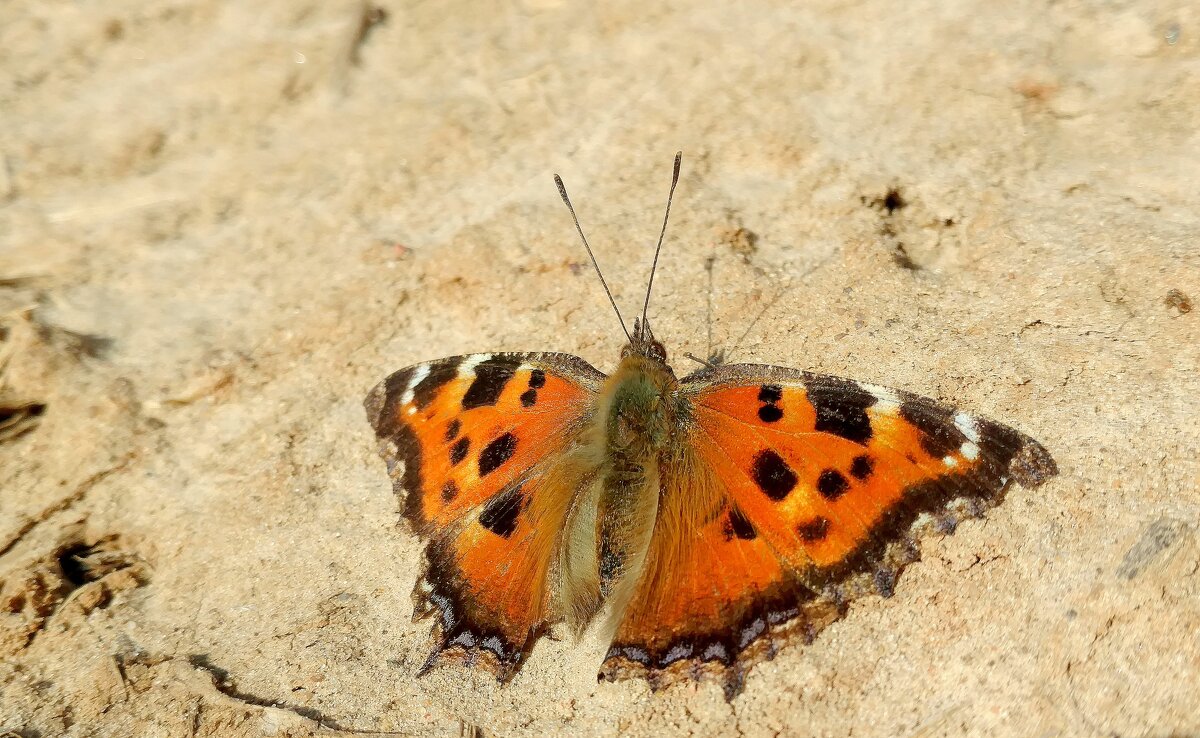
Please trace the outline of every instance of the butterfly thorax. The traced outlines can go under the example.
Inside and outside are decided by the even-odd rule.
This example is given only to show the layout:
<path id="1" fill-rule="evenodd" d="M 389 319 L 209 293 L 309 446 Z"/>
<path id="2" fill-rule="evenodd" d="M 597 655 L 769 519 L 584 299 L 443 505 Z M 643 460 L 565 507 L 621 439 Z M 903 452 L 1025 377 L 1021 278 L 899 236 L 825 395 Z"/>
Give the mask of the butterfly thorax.
<path id="1" fill-rule="evenodd" d="M 670 368 L 665 363 L 637 354 L 626 355 L 602 389 L 597 420 L 603 423 L 603 435 L 608 457 L 614 461 L 613 466 L 629 470 L 652 463 L 668 444 L 677 421 L 677 410 L 672 399 L 679 384 Z"/>

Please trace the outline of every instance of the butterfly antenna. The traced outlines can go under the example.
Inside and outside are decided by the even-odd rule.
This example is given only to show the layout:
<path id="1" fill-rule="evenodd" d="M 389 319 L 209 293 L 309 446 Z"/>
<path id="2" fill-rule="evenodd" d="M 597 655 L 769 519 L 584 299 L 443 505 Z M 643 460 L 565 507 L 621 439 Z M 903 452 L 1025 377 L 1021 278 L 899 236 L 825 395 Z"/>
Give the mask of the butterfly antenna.
<path id="1" fill-rule="evenodd" d="M 738 350 L 741 344 L 749 335 L 759 320 L 789 291 L 794 280 L 788 279 L 763 307 L 747 327 L 728 352 L 723 352 L 727 355 L 732 355 Z M 824 266 L 828 258 L 810 268 L 798 277 L 798 281 L 803 282 L 813 273 Z"/>
<path id="2" fill-rule="evenodd" d="M 707 339 L 706 354 L 710 359 L 714 357 L 713 328 L 713 304 L 714 282 L 714 267 L 716 258 L 715 254 L 710 256 L 706 259 L 705 264 L 708 280 L 707 302 L 706 313 Z"/>
<path id="3" fill-rule="evenodd" d="M 647 312 L 656 269 L 667 224 L 674 192 L 679 178 L 682 153 L 681 151 L 675 154 L 672 180 L 662 227 L 655 252 L 647 288 L 640 324 L 644 332 L 646 326 Z"/>
<path id="4" fill-rule="evenodd" d="M 597 273 L 608 298 L 620 322 L 622 329 L 630 343 L 634 342 L 626 326 L 592 250 L 582 230 L 574 208 L 568 196 L 564 185 L 559 175 L 555 174 L 554 179 L 561 197 L 564 203 L 570 212 L 579 235 Z"/>

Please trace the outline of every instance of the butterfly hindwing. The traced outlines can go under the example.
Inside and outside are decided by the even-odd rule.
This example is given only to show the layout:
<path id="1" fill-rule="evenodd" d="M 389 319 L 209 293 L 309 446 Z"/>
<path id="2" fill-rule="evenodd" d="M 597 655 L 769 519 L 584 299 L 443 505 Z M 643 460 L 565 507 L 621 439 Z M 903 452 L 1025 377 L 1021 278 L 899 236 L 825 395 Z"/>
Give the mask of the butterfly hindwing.
<path id="1" fill-rule="evenodd" d="M 636 676 L 647 678 L 655 689 L 681 678 L 692 678 L 706 672 L 722 682 L 729 697 L 740 690 L 746 664 L 774 653 L 776 639 L 788 631 L 814 632 L 837 616 L 836 608 L 804 585 L 727 494 L 713 472 L 700 458 L 684 459 L 664 481 L 659 518 L 637 589 L 624 613 L 600 673 L 602 679 L 612 680 Z"/>
<path id="2" fill-rule="evenodd" d="M 426 665 L 430 667 L 441 653 L 452 650 L 473 659 L 477 653 L 489 653 L 498 676 L 508 677 L 526 655 L 548 615 L 544 596 L 546 573 L 554 553 L 556 533 L 575 492 L 575 481 L 563 464 L 563 450 L 572 444 L 587 420 L 597 388 L 605 376 L 580 359 L 564 354 L 533 353 L 525 354 L 485 354 L 446 358 L 397 371 L 369 392 L 365 405 L 407 520 L 427 543 L 424 576 L 414 592 L 416 618 L 436 616 L 435 649 Z"/>
<path id="3" fill-rule="evenodd" d="M 606 670 L 609 674 L 640 670 L 653 678 L 681 672 L 678 661 L 719 666 L 730 683 L 755 658 L 772 652 L 778 635 L 799 631 L 808 638 L 843 611 L 847 600 L 872 591 L 889 596 L 901 569 L 917 557 L 917 536 L 925 526 L 951 533 L 962 518 L 978 516 L 997 502 L 1012 479 L 1032 488 L 1057 472 L 1052 458 L 1036 441 L 1008 427 L 911 394 L 819 374 L 759 365 L 727 365 L 703 370 L 683 379 L 679 392 L 691 408 L 690 432 L 684 443 L 699 459 L 688 465 L 712 475 L 721 495 L 720 514 L 711 520 L 694 511 L 692 524 L 662 531 L 677 552 L 657 575 L 663 581 L 697 582 L 691 595 L 667 587 L 655 590 L 665 602 L 639 604 L 653 586 L 647 577 L 618 633 Z M 702 607 L 686 610 L 687 598 L 715 598 L 724 608 L 701 618 Z M 664 488 L 664 507 L 672 492 Z M 686 478 L 703 479 L 694 470 Z"/>

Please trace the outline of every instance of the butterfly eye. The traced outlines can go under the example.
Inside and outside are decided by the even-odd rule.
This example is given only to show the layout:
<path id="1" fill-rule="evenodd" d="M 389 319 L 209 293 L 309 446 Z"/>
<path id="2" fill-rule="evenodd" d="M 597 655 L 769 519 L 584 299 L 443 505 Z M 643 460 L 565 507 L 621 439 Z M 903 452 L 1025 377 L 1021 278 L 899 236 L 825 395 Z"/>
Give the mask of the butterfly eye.
<path id="1" fill-rule="evenodd" d="M 666 353 L 664 345 L 657 341 L 650 341 L 648 354 L 649 353 L 650 357 L 664 363 L 666 362 Z"/>

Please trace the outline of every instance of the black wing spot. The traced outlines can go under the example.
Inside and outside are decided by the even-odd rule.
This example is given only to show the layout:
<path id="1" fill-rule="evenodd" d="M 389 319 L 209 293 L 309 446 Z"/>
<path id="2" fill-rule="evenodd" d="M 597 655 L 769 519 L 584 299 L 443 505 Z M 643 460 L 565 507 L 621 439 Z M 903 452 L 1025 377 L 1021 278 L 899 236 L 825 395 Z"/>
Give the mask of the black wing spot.
<path id="1" fill-rule="evenodd" d="M 517 444 L 517 437 L 509 431 L 488 443 L 480 453 L 478 463 L 478 472 L 480 477 L 486 476 L 510 460 L 515 452 Z"/>
<path id="2" fill-rule="evenodd" d="M 764 422 L 771 423 L 776 422 L 782 418 L 784 413 L 781 408 L 774 405 L 764 405 L 759 408 L 758 414 L 760 419 Z"/>
<path id="3" fill-rule="evenodd" d="M 782 418 L 784 414 L 782 409 L 777 405 L 782 399 L 782 388 L 777 385 L 762 385 L 758 397 L 759 401 L 765 403 L 758 409 L 758 416 L 763 422 L 770 423 L 776 422 Z"/>
<path id="4" fill-rule="evenodd" d="M 451 447 L 449 457 L 452 465 L 457 465 L 463 461 L 468 454 L 470 447 L 470 439 L 465 436 L 461 438 Z"/>
<path id="5" fill-rule="evenodd" d="M 874 462 L 871 457 L 864 455 L 860 455 L 853 458 L 850 470 L 851 475 L 857 479 L 863 481 L 870 477 L 874 470 Z"/>
<path id="6" fill-rule="evenodd" d="M 519 364 L 512 359 L 494 357 L 480 363 L 474 369 L 475 378 L 465 394 L 461 403 L 463 409 L 471 409 L 486 406 L 492 406 L 497 403 L 502 392 L 514 375 Z"/>
<path id="7" fill-rule="evenodd" d="M 757 534 L 752 524 L 737 507 L 732 507 L 730 511 L 724 527 L 724 531 L 726 540 L 731 540 L 735 537 L 742 540 L 752 540 L 756 538 Z"/>
<path id="8" fill-rule="evenodd" d="M 459 492 L 459 488 L 454 480 L 448 480 L 444 485 L 441 491 L 441 495 L 443 502 L 448 503 L 454 500 Z"/>
<path id="9" fill-rule="evenodd" d="M 817 483 L 818 492 L 826 499 L 831 501 L 837 499 L 846 493 L 849 489 L 849 482 L 841 473 L 833 469 L 827 469 L 820 474 Z"/>
<path id="10" fill-rule="evenodd" d="M 758 486 L 771 500 L 778 501 L 785 499 L 798 482 L 797 476 L 782 457 L 772 449 L 764 449 L 755 458 L 752 473 L 754 481 Z"/>
<path id="11" fill-rule="evenodd" d="M 528 408 L 536 404 L 537 398 L 537 389 L 529 389 L 520 395 L 520 401 L 522 406 Z"/>
<path id="12" fill-rule="evenodd" d="M 807 386 L 807 397 L 816 412 L 815 430 L 830 433 L 860 444 L 864 444 L 874 435 L 866 410 L 877 402 L 874 396 L 852 381 L 827 377 L 823 377 Z"/>
<path id="13" fill-rule="evenodd" d="M 780 402 L 782 398 L 782 388 L 778 385 L 762 385 L 758 396 L 758 400 L 765 403 L 772 404 Z"/>
<path id="14" fill-rule="evenodd" d="M 804 542 L 810 543 L 822 540 L 827 536 L 830 525 L 830 521 L 823 517 L 816 517 L 797 526 L 797 533 Z"/>
<path id="15" fill-rule="evenodd" d="M 461 431 L 462 424 L 460 419 L 455 418 L 448 424 L 445 436 L 445 441 L 450 442 L 456 439 Z"/>
<path id="16" fill-rule="evenodd" d="M 456 358 L 442 363 L 430 366 L 428 374 L 413 387 L 413 403 L 418 410 L 423 410 L 435 397 L 441 388 L 456 377 L 460 360 Z"/>
<path id="17" fill-rule="evenodd" d="M 539 389 L 545 385 L 546 379 L 544 370 L 540 369 L 533 369 L 530 374 L 528 387 L 532 389 Z"/>
<path id="18" fill-rule="evenodd" d="M 518 518 L 524 506 L 525 499 L 519 486 L 494 498 L 487 503 L 479 518 L 479 522 L 484 528 L 497 535 L 508 539 L 516 529 Z"/>

